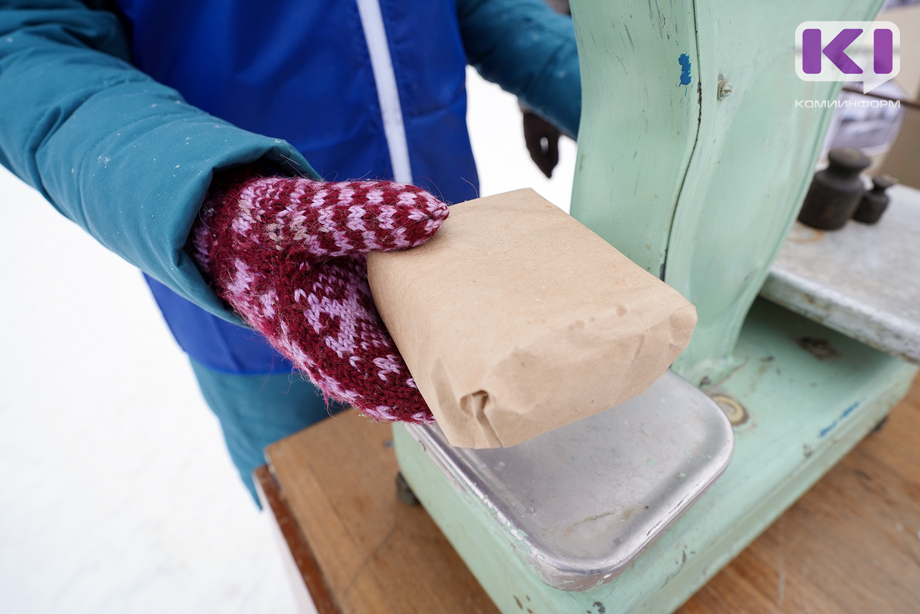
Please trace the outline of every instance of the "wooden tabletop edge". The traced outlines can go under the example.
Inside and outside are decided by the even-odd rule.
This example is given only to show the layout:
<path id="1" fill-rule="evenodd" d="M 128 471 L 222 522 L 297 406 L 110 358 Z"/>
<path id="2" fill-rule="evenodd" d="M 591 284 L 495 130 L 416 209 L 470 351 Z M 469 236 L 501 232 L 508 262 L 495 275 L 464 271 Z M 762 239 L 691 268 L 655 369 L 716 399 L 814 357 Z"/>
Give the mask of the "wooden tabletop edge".
<path id="1" fill-rule="evenodd" d="M 263 465 L 253 472 L 254 480 L 263 508 L 272 514 L 308 591 L 319 614 L 342 614 L 310 548 L 281 492 L 277 482 L 268 465 Z"/>

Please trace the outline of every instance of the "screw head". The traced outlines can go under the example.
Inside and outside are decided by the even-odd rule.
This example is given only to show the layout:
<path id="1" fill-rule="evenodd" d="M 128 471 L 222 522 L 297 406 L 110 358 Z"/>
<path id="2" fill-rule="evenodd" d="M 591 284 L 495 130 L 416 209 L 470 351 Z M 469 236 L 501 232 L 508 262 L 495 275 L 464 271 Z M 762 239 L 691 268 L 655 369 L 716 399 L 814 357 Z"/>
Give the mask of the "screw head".
<path id="1" fill-rule="evenodd" d="M 718 82 L 718 97 L 720 100 L 724 99 L 729 96 L 732 92 L 732 85 L 727 79 L 723 79 Z"/>

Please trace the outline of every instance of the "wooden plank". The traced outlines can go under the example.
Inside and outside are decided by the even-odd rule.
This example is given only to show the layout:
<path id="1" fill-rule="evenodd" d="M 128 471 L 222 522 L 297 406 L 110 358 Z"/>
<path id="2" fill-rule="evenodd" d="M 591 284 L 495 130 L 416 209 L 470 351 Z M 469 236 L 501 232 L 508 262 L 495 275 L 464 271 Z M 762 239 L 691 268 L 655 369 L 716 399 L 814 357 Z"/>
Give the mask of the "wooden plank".
<path id="1" fill-rule="evenodd" d="M 291 511 L 316 558 L 325 579 L 343 613 L 380 614 L 496 613 L 496 609 L 457 554 L 421 507 L 404 505 L 396 499 L 395 480 L 398 470 L 391 444 L 391 432 L 388 425 L 377 424 L 349 410 L 268 447 L 266 455 Z"/>
<path id="2" fill-rule="evenodd" d="M 820 614 L 869 612 L 920 613 L 920 379 L 907 398 L 894 409 L 884 430 L 867 438 L 757 540 L 678 611 L 683 614 L 806 612 Z M 394 483 L 397 467 L 390 443 L 390 428 L 347 412 L 270 446 L 267 455 L 286 502 L 343 614 L 490 613 L 498 612 L 422 507 L 409 507 L 396 500 Z"/>
<path id="3" fill-rule="evenodd" d="M 296 601 L 302 610 L 308 610 L 307 598 L 312 602 L 318 614 L 341 614 L 316 562 L 314 555 L 303 536 L 281 493 L 276 481 L 267 466 L 263 465 L 253 472 L 253 477 L 263 509 L 270 513 L 288 555 L 282 557 L 288 569 L 293 585 Z"/>

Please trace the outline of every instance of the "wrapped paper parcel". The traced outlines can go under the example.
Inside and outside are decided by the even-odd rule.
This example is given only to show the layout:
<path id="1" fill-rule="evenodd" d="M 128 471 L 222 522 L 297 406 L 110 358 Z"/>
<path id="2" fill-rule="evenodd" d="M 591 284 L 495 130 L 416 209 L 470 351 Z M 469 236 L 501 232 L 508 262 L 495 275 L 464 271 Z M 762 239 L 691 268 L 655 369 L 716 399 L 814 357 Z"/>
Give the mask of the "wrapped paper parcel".
<path id="1" fill-rule="evenodd" d="M 642 393 L 663 374 L 688 343 L 697 318 L 695 308 L 679 293 L 637 265 L 563 211 L 528 188 L 454 205 L 447 220 L 430 243 L 407 251 L 369 254 L 368 275 L 374 300 L 421 393 L 451 445 L 478 448 L 510 446 L 607 409 Z"/>

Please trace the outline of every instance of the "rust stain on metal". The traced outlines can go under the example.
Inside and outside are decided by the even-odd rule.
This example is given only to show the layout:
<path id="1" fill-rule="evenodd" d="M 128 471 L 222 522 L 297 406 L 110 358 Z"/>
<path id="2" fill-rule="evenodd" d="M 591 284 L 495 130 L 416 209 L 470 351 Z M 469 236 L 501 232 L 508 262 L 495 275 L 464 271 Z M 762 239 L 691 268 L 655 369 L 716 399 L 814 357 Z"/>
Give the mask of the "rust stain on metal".
<path id="1" fill-rule="evenodd" d="M 801 348 L 807 351 L 819 360 L 826 360 L 835 359 L 840 356 L 840 352 L 833 348 L 826 339 L 819 339 L 806 336 L 799 338 L 796 342 Z"/>

